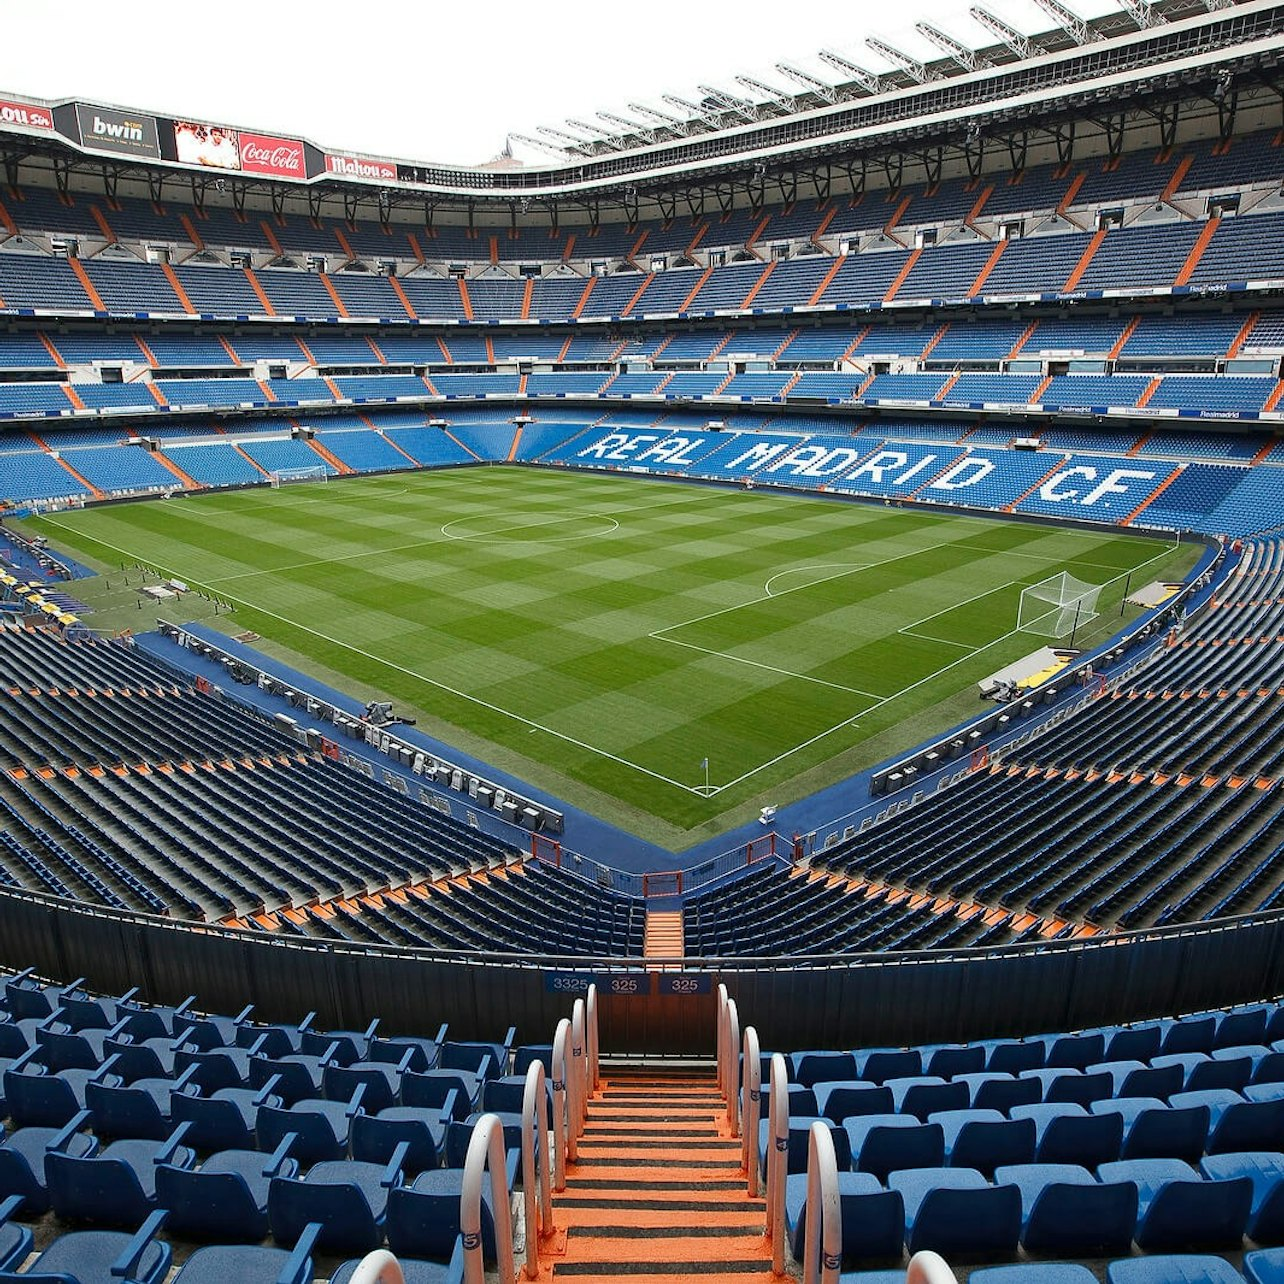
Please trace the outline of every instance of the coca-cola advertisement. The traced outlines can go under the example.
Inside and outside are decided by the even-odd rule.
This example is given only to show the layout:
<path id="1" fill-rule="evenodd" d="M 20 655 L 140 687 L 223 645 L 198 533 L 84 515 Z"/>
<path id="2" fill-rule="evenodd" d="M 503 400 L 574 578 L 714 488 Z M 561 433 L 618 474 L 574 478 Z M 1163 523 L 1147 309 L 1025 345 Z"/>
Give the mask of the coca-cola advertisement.
<path id="1" fill-rule="evenodd" d="M 174 132 L 176 159 L 183 163 L 223 169 L 235 170 L 240 168 L 240 154 L 239 137 L 237 131 L 229 128 L 195 122 L 174 121 Z"/>
<path id="2" fill-rule="evenodd" d="M 304 179 L 306 175 L 303 143 L 297 140 L 240 131 L 240 167 L 247 172 L 283 178 Z"/>
<path id="3" fill-rule="evenodd" d="M 33 103 L 0 99 L 0 127 L 9 125 L 42 130 L 52 130 L 54 126 L 52 115 L 49 109 Z"/>
<path id="4" fill-rule="evenodd" d="M 343 177 L 382 181 L 397 181 L 397 168 L 394 162 L 347 155 L 327 154 L 326 159 L 326 168 L 329 173 Z"/>

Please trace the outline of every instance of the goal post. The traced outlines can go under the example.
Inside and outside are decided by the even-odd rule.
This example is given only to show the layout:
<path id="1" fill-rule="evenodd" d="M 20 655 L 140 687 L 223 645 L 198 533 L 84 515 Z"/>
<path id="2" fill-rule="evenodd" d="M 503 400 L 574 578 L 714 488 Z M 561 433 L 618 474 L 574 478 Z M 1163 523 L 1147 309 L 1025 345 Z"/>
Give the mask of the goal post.
<path id="1" fill-rule="evenodd" d="M 1096 617 L 1098 598 L 1104 586 L 1080 581 L 1064 571 L 1024 588 L 1020 596 L 1017 629 L 1021 631 L 1052 638 L 1062 638 Z"/>
<path id="2" fill-rule="evenodd" d="M 331 473 L 325 464 L 313 466 L 272 470 L 269 473 L 269 484 L 271 488 L 278 489 L 285 485 L 296 483 L 307 483 L 328 482 Z"/>

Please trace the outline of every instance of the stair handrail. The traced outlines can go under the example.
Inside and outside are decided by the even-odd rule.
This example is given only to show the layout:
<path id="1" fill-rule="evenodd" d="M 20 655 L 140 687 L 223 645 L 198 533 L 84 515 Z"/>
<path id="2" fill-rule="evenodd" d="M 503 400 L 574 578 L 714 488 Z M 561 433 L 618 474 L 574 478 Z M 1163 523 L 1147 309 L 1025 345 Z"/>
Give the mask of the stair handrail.
<path id="1" fill-rule="evenodd" d="M 569 1018 L 562 1018 L 556 1027 L 552 1053 L 554 1187 L 559 1192 L 565 1190 L 567 1157 L 573 1157 L 567 1095 L 567 1044 L 570 1038 L 571 1023 Z"/>
<path id="2" fill-rule="evenodd" d="M 573 1004 L 571 1022 L 571 1060 L 568 1077 L 571 1134 L 568 1155 L 571 1160 L 576 1158 L 578 1140 L 583 1129 L 588 1095 L 586 1044 L 586 1006 L 583 998 L 577 998 Z"/>
<path id="3" fill-rule="evenodd" d="M 842 1258 L 842 1216 L 833 1136 L 827 1123 L 816 1120 L 809 1129 L 806 1207 L 807 1211 L 804 1234 L 802 1284 L 838 1284 Z"/>
<path id="4" fill-rule="evenodd" d="M 717 1086 L 720 1093 L 727 1094 L 728 1088 L 725 1059 L 726 1009 L 729 998 L 726 983 L 719 983 L 716 990 L 717 1013 L 715 1041 L 715 1049 L 717 1064 Z"/>
<path id="5" fill-rule="evenodd" d="M 741 1136 L 741 1156 L 748 1180 L 748 1196 L 757 1198 L 761 1189 L 761 1176 L 757 1153 L 757 1142 L 761 1112 L 761 1056 L 756 1028 L 750 1025 L 745 1027 L 743 1039 L 741 1102 L 742 1117 Z"/>
<path id="6" fill-rule="evenodd" d="M 380 1249 L 371 1252 L 362 1258 L 356 1269 L 350 1278 L 350 1284 L 405 1284 L 404 1273 L 397 1258 L 388 1250 Z"/>
<path id="7" fill-rule="evenodd" d="M 591 1095 L 599 1086 L 600 1078 L 598 1006 L 598 991 L 595 983 L 590 983 L 586 992 L 585 999 L 586 1028 L 588 1056 L 587 1075 L 587 1095 Z"/>
<path id="8" fill-rule="evenodd" d="M 956 1284 L 954 1273 L 944 1259 L 932 1250 L 920 1250 L 912 1256 L 907 1268 L 906 1284 Z"/>
<path id="9" fill-rule="evenodd" d="M 737 1005 L 734 999 L 729 999 L 726 1006 L 726 1024 L 725 1035 L 726 1045 L 724 1055 L 728 1088 L 725 1096 L 727 1119 L 733 1137 L 739 1134 L 740 1115 L 739 1110 L 739 1077 L 737 1070 L 741 1040 Z"/>
<path id="10" fill-rule="evenodd" d="M 537 1059 L 529 1067 L 525 1081 L 522 1111 L 522 1164 L 525 1216 L 525 1251 L 524 1272 L 527 1278 L 533 1280 L 539 1276 L 539 1242 L 552 1235 L 554 1229 L 551 1196 L 551 1178 L 547 1122 L 548 1094 L 545 1070 L 542 1062 Z"/>
<path id="11" fill-rule="evenodd" d="M 783 1054 L 774 1053 L 771 1060 L 769 1106 L 770 1124 L 767 1157 L 766 1208 L 766 1234 L 772 1245 L 773 1272 L 779 1277 L 785 1271 L 785 1197 L 789 1140 L 788 1073 Z M 757 1142 L 754 1138 L 755 1157 Z"/>
<path id="12" fill-rule="evenodd" d="M 485 1284 L 481 1221 L 483 1175 L 489 1170 L 491 1194 L 491 1211 L 495 1234 L 498 1264 L 499 1284 L 516 1284 L 510 1207 L 506 1173 L 506 1156 L 502 1123 L 494 1113 L 485 1113 L 478 1121 L 473 1130 L 465 1160 L 460 1201 L 460 1225 L 463 1244 L 463 1284 Z"/>

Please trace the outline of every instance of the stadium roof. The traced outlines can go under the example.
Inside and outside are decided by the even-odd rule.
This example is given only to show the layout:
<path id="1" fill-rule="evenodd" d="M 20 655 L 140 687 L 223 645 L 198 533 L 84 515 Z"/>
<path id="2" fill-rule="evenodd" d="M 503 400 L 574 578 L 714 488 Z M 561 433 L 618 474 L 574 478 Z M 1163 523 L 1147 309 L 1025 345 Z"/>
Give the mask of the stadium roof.
<path id="1" fill-rule="evenodd" d="M 105 182 L 144 177 L 151 187 L 190 181 L 194 193 L 209 186 L 272 193 L 274 201 L 305 188 L 313 201 L 377 202 L 381 216 L 397 205 L 471 209 L 505 205 L 524 213 L 532 207 L 621 205 L 632 219 L 639 205 L 715 199 L 725 208 L 761 200 L 767 183 L 779 184 L 783 199 L 794 199 L 800 188 L 825 196 L 835 171 L 859 188 L 866 167 L 921 163 L 930 182 L 950 156 L 978 172 L 983 151 L 1007 146 L 1015 164 L 1036 137 L 1061 141 L 1069 122 L 1106 120 L 1142 110 L 1160 121 L 1166 141 L 1183 113 L 1225 117 L 1240 92 L 1273 93 L 1284 37 L 1284 5 L 1268 0 L 1130 0 L 1125 9 L 1085 23 L 1054 0 L 1037 0 L 1047 12 L 1064 16 L 1060 25 L 1027 39 L 987 14 L 986 28 L 1002 38 L 975 50 L 928 27 L 943 56 L 927 64 L 903 54 L 901 70 L 871 76 L 836 55 L 827 55 L 832 68 L 849 73 L 832 85 L 784 63 L 780 72 L 794 87 L 769 98 L 771 86 L 742 76 L 737 94 L 713 86 L 689 116 L 656 110 L 645 128 L 577 141 L 568 133 L 560 160 L 545 166 L 452 167 L 330 151 L 306 139 L 281 137 L 249 128 L 173 119 L 127 108 L 70 101 L 0 100 L 0 154 L 14 183 L 19 163 L 47 166 L 64 184 L 72 173 L 102 173 Z"/>

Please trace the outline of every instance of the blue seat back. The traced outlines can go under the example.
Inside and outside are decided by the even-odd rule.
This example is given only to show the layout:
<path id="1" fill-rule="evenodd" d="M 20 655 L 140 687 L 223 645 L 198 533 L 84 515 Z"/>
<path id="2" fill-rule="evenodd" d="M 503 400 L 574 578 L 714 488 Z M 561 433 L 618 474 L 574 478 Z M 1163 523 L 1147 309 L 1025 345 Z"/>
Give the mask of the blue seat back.
<path id="1" fill-rule="evenodd" d="M 139 1176 L 129 1164 L 112 1157 L 79 1158 L 51 1152 L 46 1158 L 45 1169 L 51 1206 L 58 1217 L 100 1225 L 135 1228 L 142 1224 L 154 1203 L 143 1190 Z"/>
<path id="2" fill-rule="evenodd" d="M 920 1204 L 910 1232 L 908 1247 L 911 1254 L 927 1248 L 942 1254 L 1002 1253 L 1015 1251 L 1021 1231 L 1021 1199 L 1018 1187 L 1010 1184 L 976 1189 L 941 1188 L 930 1191 Z"/>
<path id="3" fill-rule="evenodd" d="M 439 1167 L 442 1156 L 434 1135 L 434 1130 L 425 1122 L 410 1120 L 390 1120 L 363 1114 L 354 1118 L 351 1131 L 351 1148 L 354 1159 L 369 1162 L 386 1163 L 390 1161 L 399 1143 L 406 1142 L 408 1146 L 403 1162 L 403 1170 L 410 1175 Z"/>
<path id="4" fill-rule="evenodd" d="M 1209 1126 L 1208 1106 L 1178 1107 L 1144 1110 L 1138 1114 L 1127 1131 L 1121 1154 L 1124 1159 L 1177 1158 L 1195 1164 L 1203 1154 Z"/>
<path id="5" fill-rule="evenodd" d="M 297 1110 L 264 1106 L 258 1111 L 257 1130 L 260 1148 L 266 1151 L 274 1150 L 289 1132 L 298 1133 L 298 1138 L 291 1149 L 291 1155 L 305 1163 L 344 1158 L 347 1150 L 347 1129 L 338 1138 L 328 1118 L 319 1113 L 303 1109 Z"/>
<path id="6" fill-rule="evenodd" d="M 379 1246 L 383 1236 L 381 1224 L 377 1223 L 364 1194 L 358 1185 L 340 1182 L 309 1182 L 303 1179 L 279 1177 L 271 1181 L 268 1198 L 268 1216 L 273 1238 L 282 1244 L 295 1244 L 309 1223 L 321 1223 L 322 1229 L 314 1246 L 321 1253 L 345 1254 L 369 1252 Z"/>
<path id="7" fill-rule="evenodd" d="M 1035 1201 L 1022 1234 L 1022 1245 L 1029 1252 L 1091 1257 L 1128 1252 L 1134 1235 L 1138 1212 L 1138 1190 L 1132 1182 L 1098 1183 L 1087 1185 L 1054 1182 L 1046 1186 Z"/>
<path id="8" fill-rule="evenodd" d="M 1247 1225 L 1252 1203 L 1252 1182 L 1247 1176 L 1225 1180 L 1171 1181 L 1160 1188 L 1141 1219 L 1135 1236 L 1138 1247 L 1147 1252 L 1185 1251 L 1199 1248 L 1238 1247 Z"/>
<path id="9" fill-rule="evenodd" d="M 167 1229 L 174 1234 L 195 1239 L 215 1239 L 230 1243 L 256 1243 L 264 1238 L 268 1231 L 267 1211 L 259 1206 L 243 1177 L 233 1172 L 209 1172 L 182 1169 L 171 1165 L 159 1165 L 156 1174 L 157 1204 L 169 1210 Z"/>

